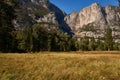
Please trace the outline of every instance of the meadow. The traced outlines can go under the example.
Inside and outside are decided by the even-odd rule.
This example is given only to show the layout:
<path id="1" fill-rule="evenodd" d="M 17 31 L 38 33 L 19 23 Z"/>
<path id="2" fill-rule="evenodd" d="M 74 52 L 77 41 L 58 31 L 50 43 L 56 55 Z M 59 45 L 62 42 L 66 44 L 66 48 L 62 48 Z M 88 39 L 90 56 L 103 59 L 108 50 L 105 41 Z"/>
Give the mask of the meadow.
<path id="1" fill-rule="evenodd" d="M 120 53 L 119 51 L 109 52 L 99 52 L 95 51 L 97 52 L 49 52 L 31 53 L 24 53 L 20 54 L 16 53 L 8 53 L 6 54 L 0 53 L 0 80 L 120 80 Z"/>

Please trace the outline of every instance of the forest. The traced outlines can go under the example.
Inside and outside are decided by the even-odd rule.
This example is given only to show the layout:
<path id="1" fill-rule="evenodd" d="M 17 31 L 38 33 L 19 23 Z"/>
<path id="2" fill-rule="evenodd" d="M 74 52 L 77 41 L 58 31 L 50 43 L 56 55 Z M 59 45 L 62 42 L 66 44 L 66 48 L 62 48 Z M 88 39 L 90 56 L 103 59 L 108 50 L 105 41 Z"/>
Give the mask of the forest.
<path id="1" fill-rule="evenodd" d="M 96 51 L 105 51 L 116 50 L 120 50 L 120 43 L 116 43 L 113 38 L 112 35 L 112 30 L 108 28 L 109 29 L 106 29 L 105 37 L 101 39 L 99 38 L 90 37 L 86 37 L 78 38 L 73 35 L 72 36 L 68 34 L 68 33 L 61 30 L 53 26 L 53 27 L 46 28 L 43 24 L 42 26 L 43 23 L 36 23 L 32 25 L 31 25 L 26 22 L 22 29 L 15 29 L 15 28 L 12 22 L 13 20 L 18 18 L 18 17 L 15 13 L 15 9 L 18 8 L 19 8 L 19 6 L 16 1 L 17 0 L 8 0 L 8 2 L 4 1 L 6 0 L 1 0 L 3 1 L 0 1 L 0 52 L 21 52 L 19 53 L 26 52 L 32 52 L 49 51 Z M 45 12 L 43 11 L 42 11 L 43 13 Z"/>

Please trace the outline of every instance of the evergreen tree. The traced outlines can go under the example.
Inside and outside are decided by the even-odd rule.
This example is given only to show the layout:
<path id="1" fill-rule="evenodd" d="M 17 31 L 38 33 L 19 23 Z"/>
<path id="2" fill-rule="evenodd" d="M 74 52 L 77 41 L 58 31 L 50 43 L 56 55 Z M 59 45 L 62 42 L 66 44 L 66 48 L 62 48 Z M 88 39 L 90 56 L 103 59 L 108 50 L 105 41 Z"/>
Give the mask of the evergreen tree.
<path id="1" fill-rule="evenodd" d="M 99 37 L 96 43 L 96 50 L 100 51 L 104 50 L 104 42 L 101 41 L 101 37 L 100 39 Z"/>
<path id="2" fill-rule="evenodd" d="M 70 39 L 70 44 L 69 42 L 70 47 L 70 51 L 75 51 L 79 50 L 79 40 L 78 42 L 77 38 L 73 37 Z"/>
<path id="3" fill-rule="evenodd" d="M 58 44 L 58 45 L 60 49 L 58 50 L 63 51 L 68 51 L 69 49 L 69 40 L 70 38 L 68 34 L 60 30 L 57 31 Z"/>
<path id="4" fill-rule="evenodd" d="M 48 51 L 58 51 L 58 49 L 59 49 L 57 45 L 58 45 L 58 39 L 56 35 L 57 33 L 56 29 L 53 27 L 54 28 L 50 28 L 48 36 Z"/>
<path id="5" fill-rule="evenodd" d="M 95 42 L 96 44 L 94 37 L 90 38 L 88 47 L 90 51 L 96 50 L 95 49 L 96 47 Z"/>
<path id="6" fill-rule="evenodd" d="M 88 48 L 89 42 L 89 38 L 85 37 L 83 37 L 82 39 L 81 37 L 80 44 L 80 50 L 84 50 L 88 51 L 89 49 Z"/>
<path id="7" fill-rule="evenodd" d="M 26 52 L 31 52 L 33 44 L 32 46 L 32 34 L 30 33 L 32 33 L 31 29 L 29 25 L 25 25 L 23 29 L 21 30 L 16 31 L 17 35 L 16 34 L 16 38 L 18 41 L 18 50 Z"/>
<path id="8" fill-rule="evenodd" d="M 48 44 L 49 48 L 48 46 L 49 51 L 68 51 L 69 49 L 69 42 L 70 38 L 68 34 L 63 32 L 64 31 L 59 30 L 55 28 L 51 28 L 49 31 L 49 35 Z"/>
<path id="9" fill-rule="evenodd" d="M 108 51 L 113 49 L 113 43 L 112 30 L 109 28 L 106 29 L 105 40 L 105 47 Z"/>
<path id="10" fill-rule="evenodd" d="M 33 42 L 33 51 L 39 52 L 40 51 L 47 51 L 48 49 L 48 31 L 46 27 L 40 25 L 40 24 L 36 24 L 32 26 L 32 30 Z"/>
<path id="11" fill-rule="evenodd" d="M 15 12 L 13 6 L 12 6 L 6 2 L 4 1 L 6 0 L 0 0 L 0 51 L 5 52 L 10 52 L 14 49 L 12 45 L 14 44 L 13 41 L 14 37 L 13 39 L 12 32 L 14 31 L 14 27 L 13 26 L 12 21 L 15 17 L 14 12 Z"/>
<path id="12" fill-rule="evenodd" d="M 113 48 L 113 50 L 119 50 L 119 44 L 118 43 L 114 43 Z"/>

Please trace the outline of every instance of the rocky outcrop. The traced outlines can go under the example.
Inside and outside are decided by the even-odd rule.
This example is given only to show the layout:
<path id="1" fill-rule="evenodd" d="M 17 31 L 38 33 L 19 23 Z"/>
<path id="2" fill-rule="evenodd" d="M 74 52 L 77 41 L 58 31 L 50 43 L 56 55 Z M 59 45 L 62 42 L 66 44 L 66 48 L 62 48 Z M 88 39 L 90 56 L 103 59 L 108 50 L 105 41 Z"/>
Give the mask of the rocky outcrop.
<path id="1" fill-rule="evenodd" d="M 37 5 L 41 5 L 46 8 L 48 7 L 46 6 L 50 3 L 49 0 L 18 0 L 20 5 L 22 5 L 28 3 L 33 3 Z"/>
<path id="2" fill-rule="evenodd" d="M 120 9 L 118 7 L 112 6 L 101 7 L 99 4 L 95 3 L 83 9 L 79 12 L 74 12 L 66 16 L 64 19 L 69 26 L 70 26 L 72 30 L 75 34 L 75 36 L 79 37 L 83 37 L 85 36 L 98 38 L 99 37 L 104 37 L 105 31 L 105 29 L 109 28 L 108 27 L 112 29 L 112 33 L 113 37 L 120 36 Z"/>
<path id="3" fill-rule="evenodd" d="M 69 27 L 70 25 L 70 27 L 74 33 L 77 29 L 75 26 L 77 20 L 78 14 L 78 12 L 74 12 L 72 13 L 71 14 L 66 16 L 64 19 L 68 25 Z"/>
<path id="4" fill-rule="evenodd" d="M 72 34 L 71 30 L 66 23 L 65 24 L 64 18 L 66 15 L 65 13 L 53 4 L 48 0 L 19 0 L 19 4 L 20 8 L 15 11 L 18 13 L 16 13 L 18 16 L 16 20 L 15 22 L 14 20 L 15 27 L 18 29 L 19 26 L 20 28 L 24 26 L 25 24 L 29 24 L 32 25 L 36 23 L 37 21 L 37 23 L 50 24 L 55 25 L 55 27 L 56 27 L 63 30 L 64 31 L 69 33 Z"/>
<path id="5" fill-rule="evenodd" d="M 48 23 L 57 24 L 55 25 L 59 24 L 57 23 L 55 14 L 51 12 L 51 13 L 48 14 L 43 16 L 43 17 L 36 19 L 37 24 L 38 23 L 43 23 L 41 22 Z"/>

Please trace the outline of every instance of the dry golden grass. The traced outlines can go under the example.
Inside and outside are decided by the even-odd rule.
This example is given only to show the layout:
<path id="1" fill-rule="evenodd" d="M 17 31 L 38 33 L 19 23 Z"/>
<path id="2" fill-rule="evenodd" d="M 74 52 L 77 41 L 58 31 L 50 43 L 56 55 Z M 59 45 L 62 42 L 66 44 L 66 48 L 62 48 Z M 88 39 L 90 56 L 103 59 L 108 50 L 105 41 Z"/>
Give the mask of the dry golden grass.
<path id="1" fill-rule="evenodd" d="M 1 52 L 0 57 L 0 80 L 120 80 L 120 56 L 119 51 L 109 52 L 99 52 L 95 51 L 97 52 L 64 52 L 66 53 L 58 52 L 60 53 L 54 52 L 44 52 L 33 54 L 2 54 Z"/>

